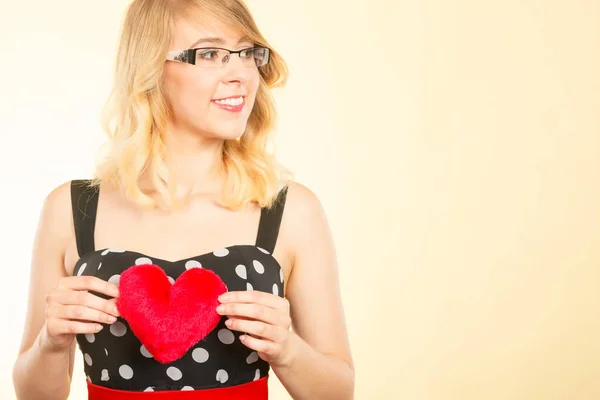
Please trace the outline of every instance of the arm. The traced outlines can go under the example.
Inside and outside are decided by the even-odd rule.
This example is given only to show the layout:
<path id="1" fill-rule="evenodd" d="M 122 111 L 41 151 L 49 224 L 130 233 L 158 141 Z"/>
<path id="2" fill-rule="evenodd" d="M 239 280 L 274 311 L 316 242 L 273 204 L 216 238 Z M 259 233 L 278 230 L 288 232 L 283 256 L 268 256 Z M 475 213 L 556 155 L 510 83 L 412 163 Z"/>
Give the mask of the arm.
<path id="1" fill-rule="evenodd" d="M 72 375 L 75 341 L 67 349 L 59 351 L 52 350 L 45 346 L 44 334 L 46 295 L 56 284 L 60 278 L 66 276 L 64 265 L 64 257 L 67 246 L 72 237 L 70 199 L 70 184 L 66 183 L 53 190 L 45 200 L 39 222 L 33 247 L 27 316 L 19 354 L 13 369 L 13 381 L 17 398 L 30 400 L 41 399 L 67 399 L 70 389 L 70 380 Z"/>
<path id="2" fill-rule="evenodd" d="M 288 282 L 286 296 L 290 302 L 293 332 L 289 336 L 291 350 L 286 362 L 272 368 L 293 399 L 352 399 L 354 390 L 354 368 L 349 346 L 339 288 L 337 263 L 333 241 L 325 213 L 317 197 L 307 188 L 296 183 L 290 186 L 286 207 L 289 231 L 294 245 L 294 263 Z"/>

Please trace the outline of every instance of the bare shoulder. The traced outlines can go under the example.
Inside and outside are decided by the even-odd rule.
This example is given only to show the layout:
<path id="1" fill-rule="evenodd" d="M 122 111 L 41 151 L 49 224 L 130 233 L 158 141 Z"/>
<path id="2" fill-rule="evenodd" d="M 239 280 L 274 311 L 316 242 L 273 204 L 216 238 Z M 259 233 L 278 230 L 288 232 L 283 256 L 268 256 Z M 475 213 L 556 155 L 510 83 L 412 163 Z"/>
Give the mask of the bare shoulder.
<path id="1" fill-rule="evenodd" d="M 306 186 L 297 182 L 293 181 L 288 184 L 288 190 L 282 227 L 289 243 L 289 248 L 292 253 L 292 259 L 297 259 L 299 253 L 305 251 L 310 245 L 310 237 L 314 237 L 315 233 L 327 236 L 329 229 L 327 218 L 323 205 L 315 192 Z"/>
<path id="2" fill-rule="evenodd" d="M 71 199 L 71 181 L 67 181 L 59 185 L 50 191 L 46 196 L 43 203 L 38 225 L 38 233 L 44 238 L 51 236 L 53 243 L 60 245 L 62 250 L 65 251 L 67 247 L 74 237 L 72 226 L 73 222 L 72 216 Z"/>
<path id="3" fill-rule="evenodd" d="M 44 200 L 41 218 L 52 222 L 55 227 L 54 232 L 59 235 L 69 235 L 71 231 L 72 216 L 71 201 L 71 181 L 67 181 L 59 185 L 50 191 Z"/>
<path id="4" fill-rule="evenodd" d="M 321 202 L 315 193 L 308 187 L 296 181 L 291 181 L 288 185 L 288 191 L 286 199 L 286 210 L 291 219 L 292 219 L 297 223 L 306 223 L 305 218 L 310 216 L 315 217 L 324 212 Z"/>

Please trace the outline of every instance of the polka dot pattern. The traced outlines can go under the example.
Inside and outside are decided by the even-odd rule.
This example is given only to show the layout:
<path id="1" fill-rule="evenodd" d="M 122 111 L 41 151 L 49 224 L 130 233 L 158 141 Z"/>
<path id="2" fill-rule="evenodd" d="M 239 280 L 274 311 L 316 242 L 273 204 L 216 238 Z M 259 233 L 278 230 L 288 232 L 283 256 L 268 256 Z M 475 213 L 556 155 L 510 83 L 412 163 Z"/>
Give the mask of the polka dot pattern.
<path id="1" fill-rule="evenodd" d="M 188 270 L 192 268 L 202 268 L 202 264 L 199 261 L 195 260 L 190 260 L 186 262 L 185 266 L 186 270 Z"/>
<path id="2" fill-rule="evenodd" d="M 152 354 L 148 351 L 144 345 L 142 345 L 140 349 L 140 352 L 144 357 L 149 358 L 153 358 Z"/>
<path id="3" fill-rule="evenodd" d="M 197 348 L 193 350 L 192 355 L 193 360 L 197 362 L 198 363 L 205 363 L 209 358 L 209 354 L 207 350 L 203 348 Z"/>
<path id="4" fill-rule="evenodd" d="M 255 363 L 259 358 L 258 353 L 255 351 L 253 351 L 246 359 L 246 363 L 249 364 Z"/>
<path id="5" fill-rule="evenodd" d="M 119 375 L 124 379 L 128 380 L 132 378 L 133 376 L 133 369 L 128 365 L 122 365 L 119 369 Z"/>
<path id="6" fill-rule="evenodd" d="M 256 260 L 253 260 L 253 266 L 255 270 L 257 273 L 262 274 L 265 272 L 265 269 L 263 265 L 260 261 Z"/>
<path id="7" fill-rule="evenodd" d="M 247 279 L 247 273 L 246 268 L 244 265 L 240 264 L 235 269 L 236 274 L 241 278 L 243 279 Z"/>
<path id="8" fill-rule="evenodd" d="M 258 246 L 257 245 L 257 249 L 265 254 L 270 254 L 268 251 Z"/>
<path id="9" fill-rule="evenodd" d="M 113 284 L 117 286 L 119 285 L 120 279 L 120 274 L 118 274 L 111 276 L 108 280 L 108 282 Z"/>
<path id="10" fill-rule="evenodd" d="M 183 375 L 181 371 L 177 368 L 172 366 L 167 369 L 166 373 L 168 377 L 175 381 L 177 381 L 181 379 Z"/>
<path id="11" fill-rule="evenodd" d="M 218 337 L 220 341 L 224 344 L 231 344 L 234 342 L 235 338 L 233 332 L 228 329 L 224 328 L 218 331 Z"/>
<path id="12" fill-rule="evenodd" d="M 146 257 L 141 257 L 137 259 L 136 258 L 135 265 L 142 265 L 153 264 L 152 260 L 150 258 Z"/>
<path id="13" fill-rule="evenodd" d="M 118 248 L 109 248 L 105 250 L 100 254 L 103 256 L 104 256 L 112 252 L 113 253 L 124 253 L 125 251 L 124 249 Z"/>
<path id="14" fill-rule="evenodd" d="M 125 335 L 127 333 L 127 329 L 124 323 L 120 322 L 121 321 L 117 321 L 111 325 L 109 329 L 111 334 L 117 337 L 121 337 Z"/>
<path id="15" fill-rule="evenodd" d="M 77 276 L 81 276 L 87 266 L 86 262 L 85 264 L 84 262 L 79 269 L 79 272 L 78 270 Z"/>
<path id="16" fill-rule="evenodd" d="M 220 382 L 221 383 L 226 383 L 229 378 L 229 376 L 226 370 L 222 369 L 221 369 L 217 371 L 216 380 Z"/>
<path id="17" fill-rule="evenodd" d="M 217 250 L 214 252 L 212 253 L 217 257 L 224 257 L 228 255 L 229 254 L 229 250 L 227 248 L 224 248 Z"/>
<path id="18" fill-rule="evenodd" d="M 114 323 L 105 325 L 105 329 L 93 334 L 77 335 L 77 341 L 84 357 L 85 373 L 97 384 L 123 390 L 153 391 L 176 390 L 228 386 L 245 383 L 266 375 L 270 369 L 268 363 L 259 358 L 257 352 L 249 349 L 237 339 L 243 333 L 227 329 L 224 323 L 227 318 L 222 318 L 216 328 L 178 360 L 165 365 L 156 361 L 148 350 L 139 340 L 122 317 Z M 170 282 L 174 285 L 182 273 L 193 268 L 209 269 L 221 276 L 229 291 L 254 290 L 281 295 L 283 287 L 283 272 L 276 261 L 266 250 L 251 246 L 233 246 L 177 262 L 168 262 L 138 253 L 111 249 L 85 254 L 74 268 L 74 274 L 95 276 L 118 285 L 121 273 L 131 265 L 155 264 L 164 270 Z"/>

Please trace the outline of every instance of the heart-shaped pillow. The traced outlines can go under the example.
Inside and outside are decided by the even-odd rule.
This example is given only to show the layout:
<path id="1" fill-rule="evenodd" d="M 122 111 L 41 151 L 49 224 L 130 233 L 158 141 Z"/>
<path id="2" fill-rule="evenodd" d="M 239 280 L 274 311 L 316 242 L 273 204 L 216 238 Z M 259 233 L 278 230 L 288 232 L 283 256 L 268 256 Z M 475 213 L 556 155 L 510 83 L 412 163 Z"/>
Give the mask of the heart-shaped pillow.
<path id="1" fill-rule="evenodd" d="M 227 291 L 227 287 L 218 275 L 212 271 L 202 268 L 192 268 L 186 271 L 172 284 L 165 273 L 159 266 L 152 264 L 131 266 L 120 275 L 119 288 L 120 295 L 117 301 L 117 307 L 120 314 L 128 323 L 135 335 L 158 362 L 169 363 L 181 357 L 195 344 L 201 340 L 217 326 L 221 317 L 216 311 L 218 304 L 218 296 Z"/>

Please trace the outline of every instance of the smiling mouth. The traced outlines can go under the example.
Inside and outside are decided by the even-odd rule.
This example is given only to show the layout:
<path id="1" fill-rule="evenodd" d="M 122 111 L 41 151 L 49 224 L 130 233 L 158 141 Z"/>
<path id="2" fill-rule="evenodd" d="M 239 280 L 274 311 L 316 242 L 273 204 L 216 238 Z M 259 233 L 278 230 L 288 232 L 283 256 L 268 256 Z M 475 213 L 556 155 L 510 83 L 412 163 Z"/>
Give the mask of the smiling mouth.
<path id="1" fill-rule="evenodd" d="M 245 103 L 245 99 L 243 96 L 233 97 L 223 99 L 210 101 L 220 108 L 227 111 L 234 112 L 239 112 L 243 110 Z"/>
<path id="2" fill-rule="evenodd" d="M 244 101 L 244 97 L 242 96 L 238 96 L 240 97 L 232 97 L 224 99 L 216 100 L 212 100 L 216 103 L 222 105 L 237 106 L 243 103 Z"/>

